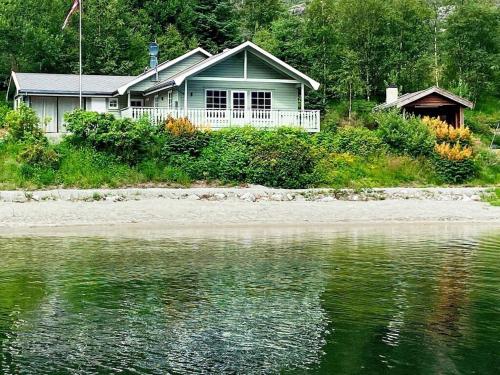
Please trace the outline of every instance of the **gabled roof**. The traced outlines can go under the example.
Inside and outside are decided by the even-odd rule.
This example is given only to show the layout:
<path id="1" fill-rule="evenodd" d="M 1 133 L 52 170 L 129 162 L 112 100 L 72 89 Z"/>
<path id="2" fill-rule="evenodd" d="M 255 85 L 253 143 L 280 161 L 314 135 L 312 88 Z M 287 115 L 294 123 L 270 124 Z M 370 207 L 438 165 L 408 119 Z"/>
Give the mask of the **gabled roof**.
<path id="1" fill-rule="evenodd" d="M 246 49 L 250 50 L 256 55 L 269 63 L 281 71 L 293 77 L 299 81 L 304 83 L 312 89 L 317 90 L 320 85 L 318 82 L 304 74 L 278 58 L 249 41 L 247 41 L 234 48 L 225 51 L 216 55 L 210 57 L 177 74 L 165 81 L 163 81 L 147 90 L 150 92 L 158 90 L 161 88 L 172 86 L 180 86 L 187 78 L 197 74 L 234 55 Z"/>
<path id="2" fill-rule="evenodd" d="M 431 94 L 436 94 L 440 95 L 465 107 L 469 108 L 473 108 L 474 104 L 470 101 L 454 94 L 436 86 L 434 86 L 427 89 L 411 93 L 409 93 L 399 96 L 397 100 L 393 102 L 389 103 L 384 103 L 379 105 L 374 108 L 376 110 L 381 110 L 393 107 L 401 108 Z"/>
<path id="3" fill-rule="evenodd" d="M 20 73 L 12 72 L 12 78 L 19 94 L 52 94 L 79 95 L 79 75 L 75 74 L 58 74 L 36 73 Z M 136 76 L 119 76 L 97 75 L 82 75 L 82 95 L 102 95 L 109 96 L 116 92 L 117 87 L 133 80 Z"/>
<path id="4" fill-rule="evenodd" d="M 135 77 L 135 79 L 119 87 L 117 91 L 121 96 L 125 93 L 127 89 L 136 84 L 150 77 L 158 72 L 159 72 L 172 66 L 197 53 L 200 53 L 204 55 L 209 58 L 213 55 L 200 47 L 198 47 L 172 60 L 164 62 L 158 65 L 156 69 L 151 69 L 145 72 L 140 75 Z"/>

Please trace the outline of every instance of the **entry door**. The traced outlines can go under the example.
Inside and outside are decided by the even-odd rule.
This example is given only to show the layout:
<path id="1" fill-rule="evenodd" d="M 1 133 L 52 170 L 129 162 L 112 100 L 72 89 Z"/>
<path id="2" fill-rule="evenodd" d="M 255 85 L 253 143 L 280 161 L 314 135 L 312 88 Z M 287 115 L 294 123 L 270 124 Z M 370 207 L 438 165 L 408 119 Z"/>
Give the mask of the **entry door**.
<path id="1" fill-rule="evenodd" d="M 245 125 L 246 120 L 246 96 L 247 96 L 245 91 L 232 91 L 232 123 L 239 125 Z"/>
<path id="2" fill-rule="evenodd" d="M 57 97 L 31 97 L 31 106 L 37 114 L 41 122 L 43 128 L 45 132 L 52 133 L 57 133 Z"/>
<path id="3" fill-rule="evenodd" d="M 73 111 L 74 109 L 79 108 L 79 98 L 75 97 L 60 97 L 58 100 L 58 132 L 66 132 L 65 126 L 64 115 L 69 112 Z"/>

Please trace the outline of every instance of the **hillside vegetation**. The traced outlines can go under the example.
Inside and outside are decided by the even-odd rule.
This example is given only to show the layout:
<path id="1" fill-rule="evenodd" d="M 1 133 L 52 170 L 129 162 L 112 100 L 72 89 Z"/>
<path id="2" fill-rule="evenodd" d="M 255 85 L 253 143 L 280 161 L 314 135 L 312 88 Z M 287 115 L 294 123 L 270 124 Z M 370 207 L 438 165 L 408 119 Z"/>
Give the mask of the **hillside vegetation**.
<path id="1" fill-rule="evenodd" d="M 252 127 L 234 128 L 217 131 L 196 129 L 187 119 L 170 119 L 160 126 L 154 126 L 145 118 L 135 122 L 128 119 L 115 119 L 112 115 L 78 110 L 67 115 L 68 129 L 71 133 L 60 144 L 50 144 L 40 130 L 39 121 L 32 109 L 23 106 L 19 110 L 7 112 L 0 134 L 0 189 L 60 187 L 102 187 L 135 186 L 143 184 L 189 185 L 197 181 L 217 185 L 227 185 L 252 183 L 275 187 L 292 188 L 323 187 L 338 188 L 342 187 L 361 188 L 392 186 L 430 186 L 456 184 L 479 185 L 496 185 L 500 180 L 500 165 L 496 156 L 482 145 L 468 128 L 455 129 L 436 119 L 427 118 L 403 117 L 395 112 L 374 114 L 372 128 L 356 125 L 327 130 L 312 135 L 298 129 L 258 130 Z"/>
<path id="2" fill-rule="evenodd" d="M 147 0 L 85 0 L 83 18 L 83 71 L 87 74 L 109 74 L 128 75 L 141 73 L 148 64 L 147 44 L 156 39 L 160 46 L 160 61 L 169 60 L 198 45 L 214 53 L 233 47 L 248 39 L 253 41 L 322 84 L 319 92 L 308 92 L 306 107 L 325 109 L 332 100 L 364 99 L 373 101 L 382 100 L 387 83 L 397 83 L 403 92 L 416 91 L 436 84 L 475 101 L 500 93 L 500 9 L 496 0 L 307 0 L 304 12 L 290 12 L 290 2 L 281 0 L 179 0 L 169 1 Z M 78 17 L 74 17 L 63 32 L 61 26 L 70 5 L 70 0 L 30 0 L 16 1 L 0 0 L 0 80 L 6 88 L 11 71 L 63 73 L 78 72 Z"/>

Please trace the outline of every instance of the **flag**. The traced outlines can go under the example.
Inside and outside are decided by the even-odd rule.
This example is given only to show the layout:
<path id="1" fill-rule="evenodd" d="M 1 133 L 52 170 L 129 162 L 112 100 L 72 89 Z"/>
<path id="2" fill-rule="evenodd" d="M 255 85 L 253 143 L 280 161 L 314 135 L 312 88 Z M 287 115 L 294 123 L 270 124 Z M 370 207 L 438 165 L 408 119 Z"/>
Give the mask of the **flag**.
<path id="1" fill-rule="evenodd" d="M 63 30 L 67 25 L 71 16 L 78 10 L 80 4 L 80 0 L 74 0 L 72 5 L 69 11 L 62 27 Z"/>

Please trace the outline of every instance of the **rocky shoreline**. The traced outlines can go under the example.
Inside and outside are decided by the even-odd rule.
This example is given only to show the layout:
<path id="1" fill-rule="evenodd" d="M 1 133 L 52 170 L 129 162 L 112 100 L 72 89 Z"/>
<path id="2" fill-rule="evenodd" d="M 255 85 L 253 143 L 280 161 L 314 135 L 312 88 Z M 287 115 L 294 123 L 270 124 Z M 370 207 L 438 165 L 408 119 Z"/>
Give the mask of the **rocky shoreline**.
<path id="1" fill-rule="evenodd" d="M 317 202 L 350 201 L 410 200 L 463 201 L 480 201 L 487 195 L 491 194 L 489 188 L 471 188 L 467 187 L 445 188 L 384 188 L 355 190 L 347 189 L 275 189 L 258 186 L 241 188 L 136 188 L 114 189 L 64 189 L 25 191 L 20 190 L 12 191 L 0 191 L 0 202 L 18 203 L 52 201 L 68 201 L 81 202 L 104 201 L 120 202 L 155 198 L 176 200 L 205 201 L 241 201 L 250 202 L 273 201 L 277 202 L 284 201 L 312 201 Z"/>

